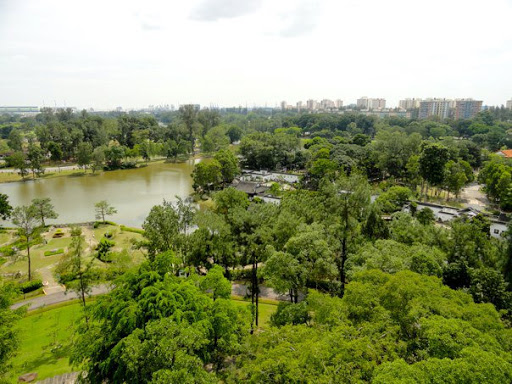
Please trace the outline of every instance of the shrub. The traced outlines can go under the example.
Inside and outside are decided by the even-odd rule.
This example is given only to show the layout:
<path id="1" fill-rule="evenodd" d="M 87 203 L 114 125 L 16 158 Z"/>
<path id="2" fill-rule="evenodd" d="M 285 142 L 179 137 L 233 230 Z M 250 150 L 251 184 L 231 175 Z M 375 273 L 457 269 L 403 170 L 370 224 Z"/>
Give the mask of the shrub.
<path id="1" fill-rule="evenodd" d="M 122 231 L 135 233 L 139 234 L 144 235 L 145 231 L 142 229 L 130 227 L 127 227 L 123 225 L 121 225 L 120 228 Z"/>
<path id="2" fill-rule="evenodd" d="M 44 252 L 44 256 L 50 256 L 59 254 L 64 253 L 64 249 L 62 248 L 58 248 L 60 249 L 55 249 L 47 251 Z"/>
<path id="3" fill-rule="evenodd" d="M 42 287 L 43 285 L 41 280 L 32 280 L 30 281 L 29 281 L 19 284 L 19 289 L 20 289 L 22 293 L 28 293 L 36 290 Z"/>
<path id="4" fill-rule="evenodd" d="M 280 302 L 278 305 L 277 311 L 271 315 L 271 324 L 275 326 L 283 326 L 289 324 L 295 325 L 302 324 L 306 324 L 311 318 L 308 312 L 307 306 L 306 302 L 302 302 L 297 304 L 293 304 L 289 302 Z"/>

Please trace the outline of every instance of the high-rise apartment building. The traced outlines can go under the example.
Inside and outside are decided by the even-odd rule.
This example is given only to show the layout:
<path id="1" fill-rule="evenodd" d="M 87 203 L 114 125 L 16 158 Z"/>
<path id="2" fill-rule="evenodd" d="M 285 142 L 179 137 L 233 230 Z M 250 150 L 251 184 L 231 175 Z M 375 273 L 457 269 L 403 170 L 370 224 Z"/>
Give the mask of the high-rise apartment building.
<path id="1" fill-rule="evenodd" d="M 423 99 L 415 98 L 407 98 L 403 100 L 400 100 L 399 103 L 399 108 L 406 110 L 414 109 L 419 108 L 421 100 Z"/>
<path id="2" fill-rule="evenodd" d="M 479 113 L 482 107 L 483 102 L 471 99 L 458 99 L 455 103 L 455 119 L 469 119 L 473 117 Z"/>
<path id="3" fill-rule="evenodd" d="M 343 107 L 343 101 L 339 99 L 338 98 L 335 102 L 335 107 L 339 109 Z"/>
<path id="4" fill-rule="evenodd" d="M 378 98 L 374 99 L 369 99 L 372 101 L 368 104 L 370 105 L 370 109 L 374 110 L 378 110 L 383 109 L 386 107 L 386 100 L 382 98 Z"/>
<path id="5" fill-rule="evenodd" d="M 453 101 L 448 99 L 435 99 L 427 99 L 420 102 L 419 109 L 419 119 L 424 119 L 428 118 L 432 116 L 436 116 L 442 119 L 447 119 L 450 115 L 451 105 L 453 105 Z"/>
<path id="6" fill-rule="evenodd" d="M 308 110 L 313 110 L 317 109 L 317 101 L 310 99 L 308 101 L 307 99 L 306 105 Z"/>
<path id="7" fill-rule="evenodd" d="M 370 110 L 368 109 L 375 110 L 384 109 L 386 105 L 386 100 L 382 98 L 369 98 L 365 96 L 360 98 L 361 99 L 357 99 L 357 107 L 364 110 Z"/>
<path id="8" fill-rule="evenodd" d="M 320 103 L 322 109 L 331 109 L 335 107 L 335 103 L 331 100 L 327 99 L 323 99 Z"/>
<path id="9" fill-rule="evenodd" d="M 512 98 L 510 101 L 509 99 L 506 103 L 506 108 L 508 109 L 512 109 Z"/>
<path id="10" fill-rule="evenodd" d="M 281 109 L 282 111 L 286 110 L 287 106 L 287 102 L 285 101 L 283 101 L 279 104 L 281 105 Z"/>

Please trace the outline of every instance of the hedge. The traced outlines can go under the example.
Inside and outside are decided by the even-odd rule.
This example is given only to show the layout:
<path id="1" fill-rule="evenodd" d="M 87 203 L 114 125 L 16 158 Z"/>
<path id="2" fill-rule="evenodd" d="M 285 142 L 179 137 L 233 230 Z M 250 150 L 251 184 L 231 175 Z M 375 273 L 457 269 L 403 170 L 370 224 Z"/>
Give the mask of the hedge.
<path id="1" fill-rule="evenodd" d="M 30 281 L 29 281 L 19 284 L 19 289 L 20 289 L 22 293 L 28 293 L 36 290 L 42 287 L 43 285 L 41 280 L 32 280 Z"/>

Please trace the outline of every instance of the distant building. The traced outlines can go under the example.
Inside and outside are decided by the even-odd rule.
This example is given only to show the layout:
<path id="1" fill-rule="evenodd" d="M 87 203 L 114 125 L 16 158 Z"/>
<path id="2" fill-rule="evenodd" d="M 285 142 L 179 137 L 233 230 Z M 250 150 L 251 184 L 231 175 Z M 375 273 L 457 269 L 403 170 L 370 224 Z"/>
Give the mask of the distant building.
<path id="1" fill-rule="evenodd" d="M 307 99 L 306 105 L 308 110 L 316 110 L 318 105 L 317 101 L 310 99 L 308 101 Z"/>
<path id="2" fill-rule="evenodd" d="M 320 103 L 321 108 L 325 110 L 330 109 L 336 108 L 335 107 L 335 103 L 331 100 L 327 99 L 323 99 Z"/>
<path id="3" fill-rule="evenodd" d="M 40 112 L 39 107 L 35 106 L 0 106 L 0 114 L 25 114 L 38 113 Z"/>
<path id="4" fill-rule="evenodd" d="M 339 109 L 343 107 L 343 101 L 339 99 L 338 98 L 335 102 L 336 109 L 337 108 Z"/>
<path id="5" fill-rule="evenodd" d="M 281 109 L 282 111 L 286 110 L 287 104 L 287 102 L 286 101 L 282 101 L 280 105 L 281 105 Z"/>
<path id="6" fill-rule="evenodd" d="M 507 149 L 505 150 L 501 150 L 496 153 L 498 155 L 507 158 L 512 158 L 512 151 L 511 149 Z"/>
<path id="7" fill-rule="evenodd" d="M 357 108 L 365 109 L 369 109 L 369 101 L 368 97 L 365 96 L 358 99 L 357 98 L 356 104 Z"/>
<path id="8" fill-rule="evenodd" d="M 296 107 L 299 113 L 302 110 L 303 106 L 303 105 L 302 101 L 300 101 L 296 103 Z"/>
<path id="9" fill-rule="evenodd" d="M 386 106 L 386 100 L 382 98 L 369 98 L 365 96 L 358 99 L 357 100 L 357 107 L 364 110 L 377 110 L 384 109 Z"/>
<path id="10" fill-rule="evenodd" d="M 453 100 L 445 99 L 427 99 L 420 102 L 419 111 L 419 119 L 425 119 L 434 116 L 436 116 L 442 119 L 447 119 L 450 115 L 451 107 L 453 104 Z"/>
<path id="11" fill-rule="evenodd" d="M 506 103 L 506 108 L 508 109 L 512 109 L 512 98 L 510 101 L 509 99 Z"/>
<path id="12" fill-rule="evenodd" d="M 423 99 L 415 98 L 407 98 L 403 100 L 400 100 L 399 103 L 399 108 L 406 110 L 415 109 L 419 108 L 420 107 L 420 103 L 422 100 Z"/>
<path id="13" fill-rule="evenodd" d="M 455 119 L 469 119 L 475 116 L 481 111 L 482 107 L 482 101 L 478 101 L 471 99 L 460 99 L 456 100 L 455 107 Z"/>

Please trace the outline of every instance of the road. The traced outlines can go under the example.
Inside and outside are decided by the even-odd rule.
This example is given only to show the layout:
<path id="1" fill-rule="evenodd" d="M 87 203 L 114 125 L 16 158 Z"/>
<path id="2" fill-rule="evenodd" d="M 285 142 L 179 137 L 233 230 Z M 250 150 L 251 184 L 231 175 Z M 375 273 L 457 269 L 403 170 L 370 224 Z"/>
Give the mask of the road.
<path id="1" fill-rule="evenodd" d="M 74 292 L 55 292 L 47 295 L 25 300 L 12 305 L 10 309 L 16 309 L 28 304 L 28 311 L 34 310 L 39 308 L 64 302 L 79 299 L 79 295 Z M 290 300 L 288 296 L 277 294 L 272 288 L 261 286 L 260 289 L 260 297 L 274 300 L 285 301 Z M 247 286 L 242 284 L 232 284 L 232 295 L 244 297 L 247 293 Z M 108 285 L 101 285 L 92 288 L 91 296 L 101 295 L 109 292 L 110 288 Z"/>
<path id="2" fill-rule="evenodd" d="M 44 167 L 44 171 L 47 172 L 58 172 L 68 170 L 79 170 L 83 169 L 76 165 L 68 165 L 70 166 L 52 167 Z M 2 168 L 4 169 L 0 169 L 0 173 L 18 173 L 18 170 L 10 168 Z"/>
<path id="3" fill-rule="evenodd" d="M 79 295 L 74 292 L 58 292 L 38 297 L 31 299 L 29 299 L 13 304 L 10 309 L 16 309 L 25 305 L 28 305 L 28 309 L 29 311 L 50 305 L 61 303 L 67 301 L 78 299 Z M 109 292 L 109 286 L 105 285 L 100 285 L 92 288 L 91 296 L 94 296 L 104 294 Z"/>

